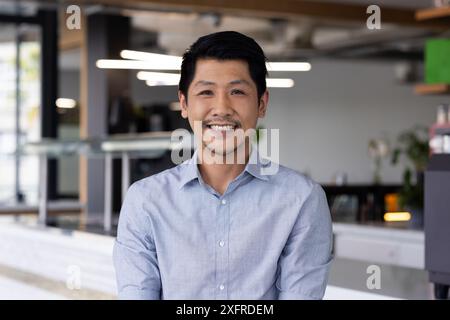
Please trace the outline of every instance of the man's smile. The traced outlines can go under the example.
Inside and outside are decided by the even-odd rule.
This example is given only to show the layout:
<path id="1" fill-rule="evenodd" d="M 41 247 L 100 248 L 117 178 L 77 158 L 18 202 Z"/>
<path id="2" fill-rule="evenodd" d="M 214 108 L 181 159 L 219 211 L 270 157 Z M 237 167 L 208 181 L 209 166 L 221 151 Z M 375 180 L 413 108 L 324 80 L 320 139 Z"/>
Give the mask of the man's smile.
<path id="1" fill-rule="evenodd" d="M 220 137 L 224 138 L 233 136 L 235 130 L 241 127 L 238 121 L 217 121 L 211 120 L 213 121 L 205 121 L 203 126 L 206 130 L 204 131 L 212 135 L 212 136 L 220 138 Z"/>

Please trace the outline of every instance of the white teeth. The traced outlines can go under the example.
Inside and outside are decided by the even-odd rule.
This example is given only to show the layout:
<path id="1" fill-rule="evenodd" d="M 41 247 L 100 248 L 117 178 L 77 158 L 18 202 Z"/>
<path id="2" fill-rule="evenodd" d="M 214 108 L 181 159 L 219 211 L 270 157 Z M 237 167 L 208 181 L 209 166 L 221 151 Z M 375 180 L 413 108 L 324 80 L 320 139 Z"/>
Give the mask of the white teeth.
<path id="1" fill-rule="evenodd" d="M 210 125 L 211 129 L 218 131 L 230 131 L 234 129 L 234 126 L 228 125 L 223 126 L 217 125 Z"/>

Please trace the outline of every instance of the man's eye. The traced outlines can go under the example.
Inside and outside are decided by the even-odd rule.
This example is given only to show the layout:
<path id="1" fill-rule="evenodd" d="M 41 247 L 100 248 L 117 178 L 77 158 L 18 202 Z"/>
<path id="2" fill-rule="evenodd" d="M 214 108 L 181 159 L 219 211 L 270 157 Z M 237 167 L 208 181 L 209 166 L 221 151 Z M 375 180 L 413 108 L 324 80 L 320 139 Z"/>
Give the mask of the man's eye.
<path id="1" fill-rule="evenodd" d="M 211 90 L 204 90 L 200 92 L 199 91 L 198 95 L 211 95 L 213 94 Z"/>
<path id="2" fill-rule="evenodd" d="M 245 93 L 241 90 L 237 89 L 233 89 L 231 93 L 233 94 L 244 95 Z"/>

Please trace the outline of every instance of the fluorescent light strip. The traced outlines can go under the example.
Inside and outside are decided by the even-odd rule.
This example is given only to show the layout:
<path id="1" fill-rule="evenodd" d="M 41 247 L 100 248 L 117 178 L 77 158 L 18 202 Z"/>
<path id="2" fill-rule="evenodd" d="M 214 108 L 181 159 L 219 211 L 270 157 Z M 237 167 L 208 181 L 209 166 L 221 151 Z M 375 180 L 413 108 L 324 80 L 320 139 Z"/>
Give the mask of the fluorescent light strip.
<path id="1" fill-rule="evenodd" d="M 167 63 L 172 63 L 181 66 L 182 61 L 182 57 L 180 56 L 161 54 L 145 52 L 129 50 L 123 50 L 120 52 L 120 56 L 124 59 L 136 60 L 147 61 L 153 61 L 157 60 L 158 62 Z"/>
<path id="2" fill-rule="evenodd" d="M 76 107 L 76 102 L 74 99 L 64 98 L 58 98 L 56 101 L 56 105 L 58 108 L 65 109 L 71 109 Z"/>
<path id="3" fill-rule="evenodd" d="M 154 59 L 155 60 L 124 60 L 104 59 L 100 59 L 96 61 L 96 66 L 101 69 L 130 69 L 153 70 L 177 70 L 177 71 L 181 69 L 181 62 L 179 63 L 174 61 Z M 304 62 L 272 62 L 265 64 L 269 72 L 282 71 L 291 72 L 304 71 L 308 71 L 312 69 L 310 63 Z"/>
<path id="4" fill-rule="evenodd" d="M 180 75 L 180 74 L 171 73 L 155 72 L 141 71 L 137 73 L 137 78 L 140 80 L 175 80 L 179 83 Z"/>
<path id="5" fill-rule="evenodd" d="M 408 212 L 388 212 L 384 214 L 384 220 L 388 222 L 394 222 L 409 221 L 411 218 L 411 214 Z"/>
<path id="6" fill-rule="evenodd" d="M 146 80 L 146 84 L 149 86 L 177 86 L 179 83 L 179 81 L 171 80 L 153 80 L 149 79 L 151 80 Z"/>
<path id="7" fill-rule="evenodd" d="M 268 72 L 275 71 L 286 71 L 290 72 L 297 71 L 310 71 L 311 69 L 311 64 L 307 62 L 270 62 L 266 63 L 266 65 Z"/>
<path id="8" fill-rule="evenodd" d="M 267 77 L 266 82 L 267 87 L 280 88 L 289 88 L 293 87 L 295 83 L 293 79 L 285 78 L 268 78 Z"/>
<path id="9" fill-rule="evenodd" d="M 130 50 L 122 50 L 120 54 L 121 57 L 129 60 L 113 60 L 103 59 L 97 60 L 97 67 L 104 69 L 131 69 L 154 70 L 181 70 L 182 57 L 178 56 L 145 52 Z M 311 71 L 311 64 L 307 62 L 269 62 L 265 64 L 269 72 L 280 71 L 294 72 L 301 71 Z"/>
<path id="10" fill-rule="evenodd" d="M 100 59 L 96 61 L 96 66 L 101 69 L 129 69 L 152 70 L 180 70 L 180 66 L 178 66 L 172 63 L 164 62 L 166 63 L 161 63 L 157 61 L 151 61 L 129 60 L 116 60 Z"/>

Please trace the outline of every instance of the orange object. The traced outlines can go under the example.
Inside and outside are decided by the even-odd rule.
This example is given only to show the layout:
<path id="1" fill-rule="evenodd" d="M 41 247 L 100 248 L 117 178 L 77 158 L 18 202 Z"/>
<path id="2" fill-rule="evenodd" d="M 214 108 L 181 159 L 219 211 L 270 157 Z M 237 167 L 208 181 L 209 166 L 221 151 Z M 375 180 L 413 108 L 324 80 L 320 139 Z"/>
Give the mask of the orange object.
<path id="1" fill-rule="evenodd" d="M 385 208 L 387 212 L 395 212 L 399 211 L 398 198 L 398 193 L 390 193 L 385 195 L 385 200 L 384 198 L 385 204 Z"/>

